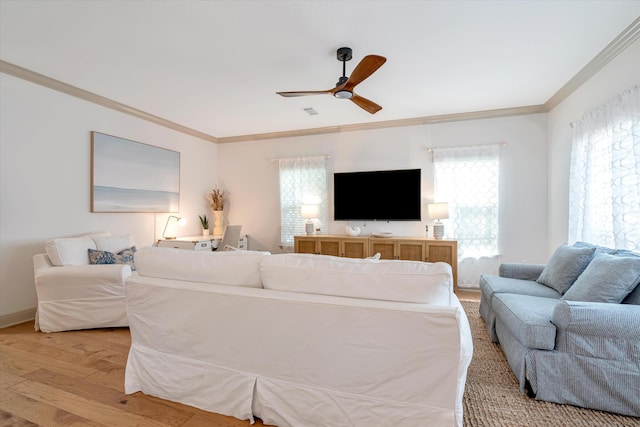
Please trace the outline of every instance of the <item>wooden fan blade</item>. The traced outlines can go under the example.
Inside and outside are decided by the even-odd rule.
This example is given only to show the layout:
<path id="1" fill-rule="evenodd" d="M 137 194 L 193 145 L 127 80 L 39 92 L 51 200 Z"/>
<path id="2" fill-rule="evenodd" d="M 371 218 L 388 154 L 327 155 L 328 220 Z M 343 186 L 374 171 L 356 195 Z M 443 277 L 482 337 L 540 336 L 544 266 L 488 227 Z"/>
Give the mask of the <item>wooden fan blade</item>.
<path id="1" fill-rule="evenodd" d="M 366 79 L 378 69 L 386 62 L 386 58 L 378 55 L 366 55 L 352 72 L 348 80 L 344 86 L 345 91 L 346 90 L 352 91 L 354 87 Z"/>
<path id="2" fill-rule="evenodd" d="M 350 100 L 368 112 L 374 114 L 383 108 L 375 103 L 363 97 L 354 94 L 354 96 Z"/>
<path id="3" fill-rule="evenodd" d="M 282 96 L 285 97 L 295 97 L 312 95 L 327 94 L 332 93 L 332 90 L 327 90 L 323 91 L 302 91 L 280 92 L 276 92 L 277 94 Z"/>

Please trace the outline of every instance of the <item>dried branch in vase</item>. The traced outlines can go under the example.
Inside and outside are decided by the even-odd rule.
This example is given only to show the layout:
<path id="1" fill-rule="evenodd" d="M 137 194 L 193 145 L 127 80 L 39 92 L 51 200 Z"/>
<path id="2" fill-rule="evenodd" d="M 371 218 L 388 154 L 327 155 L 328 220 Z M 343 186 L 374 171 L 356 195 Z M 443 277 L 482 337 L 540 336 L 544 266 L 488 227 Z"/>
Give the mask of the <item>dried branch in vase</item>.
<path id="1" fill-rule="evenodd" d="M 221 191 L 217 185 L 212 191 L 208 198 L 214 211 L 219 211 L 223 210 L 226 200 L 225 192 L 222 189 Z"/>

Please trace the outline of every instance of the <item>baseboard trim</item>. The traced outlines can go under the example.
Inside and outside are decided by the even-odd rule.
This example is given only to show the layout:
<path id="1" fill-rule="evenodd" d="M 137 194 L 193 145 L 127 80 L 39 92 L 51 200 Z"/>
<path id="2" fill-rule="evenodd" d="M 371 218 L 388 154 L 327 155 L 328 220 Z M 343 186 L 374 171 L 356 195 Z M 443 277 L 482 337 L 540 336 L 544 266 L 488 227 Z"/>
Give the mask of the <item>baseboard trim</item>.
<path id="1" fill-rule="evenodd" d="M 36 307 L 16 312 L 3 315 L 0 315 L 0 329 L 29 321 L 35 320 L 36 311 Z"/>

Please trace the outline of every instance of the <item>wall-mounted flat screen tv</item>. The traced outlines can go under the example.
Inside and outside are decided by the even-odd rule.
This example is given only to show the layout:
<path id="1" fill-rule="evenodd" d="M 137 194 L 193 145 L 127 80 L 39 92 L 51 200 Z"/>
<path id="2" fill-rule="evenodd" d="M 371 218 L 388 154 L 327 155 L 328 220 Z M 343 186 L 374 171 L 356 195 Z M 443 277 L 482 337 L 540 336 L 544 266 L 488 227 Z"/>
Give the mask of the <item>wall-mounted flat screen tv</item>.
<path id="1" fill-rule="evenodd" d="M 392 170 L 357 172 L 348 172 L 334 173 L 334 220 L 373 220 L 396 221 L 421 221 L 421 169 L 407 169 L 405 170 Z"/>

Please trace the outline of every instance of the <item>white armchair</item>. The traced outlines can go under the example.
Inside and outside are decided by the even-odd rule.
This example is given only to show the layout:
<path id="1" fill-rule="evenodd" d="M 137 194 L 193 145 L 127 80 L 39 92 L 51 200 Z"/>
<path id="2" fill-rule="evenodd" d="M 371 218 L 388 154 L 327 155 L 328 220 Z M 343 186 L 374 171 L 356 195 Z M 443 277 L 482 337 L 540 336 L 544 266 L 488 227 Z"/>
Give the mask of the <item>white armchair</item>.
<path id="1" fill-rule="evenodd" d="M 132 275 L 131 265 L 126 263 L 117 264 L 113 263 L 102 264 L 103 260 L 94 260 L 98 265 L 91 264 L 88 256 L 89 248 L 99 253 L 102 248 L 112 249 L 116 245 L 133 245 L 130 236 L 113 238 L 103 235 L 63 239 L 57 239 L 47 242 L 47 253 L 33 255 L 34 279 L 38 301 L 35 324 L 36 331 L 53 332 L 70 330 L 128 326 L 125 290 L 125 280 Z"/>

